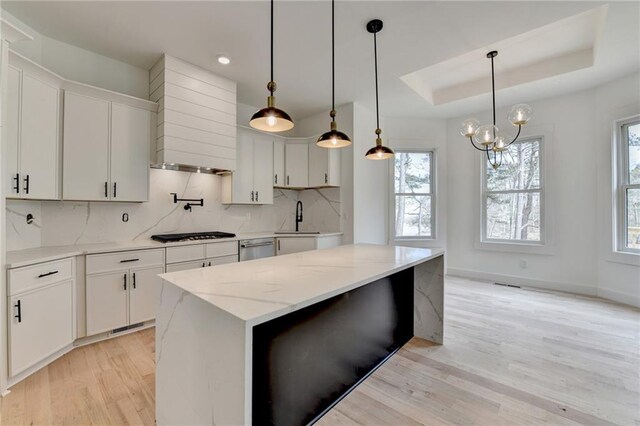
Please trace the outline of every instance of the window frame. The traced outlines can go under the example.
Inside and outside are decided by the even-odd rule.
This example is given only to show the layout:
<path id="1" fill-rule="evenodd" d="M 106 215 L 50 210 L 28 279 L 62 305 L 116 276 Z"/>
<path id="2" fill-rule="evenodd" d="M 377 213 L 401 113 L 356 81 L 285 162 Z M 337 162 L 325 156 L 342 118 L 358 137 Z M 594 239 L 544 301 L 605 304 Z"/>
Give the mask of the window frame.
<path id="1" fill-rule="evenodd" d="M 629 162 L 628 133 L 622 130 L 633 124 L 640 124 L 640 114 L 615 122 L 616 128 L 616 156 L 615 160 L 616 166 L 615 181 L 616 203 L 615 202 L 616 209 L 615 216 L 616 220 L 615 243 L 615 250 L 621 253 L 637 256 L 640 256 L 640 248 L 635 248 L 627 247 L 628 228 L 627 199 L 627 193 L 629 189 L 640 189 L 640 184 L 631 184 L 629 180 Z"/>
<path id="2" fill-rule="evenodd" d="M 481 206 L 480 243 L 490 245 L 494 244 L 499 245 L 503 245 L 527 247 L 541 247 L 546 246 L 547 242 L 546 197 L 547 199 L 545 164 L 546 164 L 545 141 L 545 136 L 541 135 L 532 135 L 522 137 L 515 142 L 511 146 L 532 141 L 538 141 L 539 145 L 539 188 L 535 189 L 501 190 L 487 190 L 487 160 L 486 155 L 482 154 L 481 173 Z M 535 241 L 519 240 L 488 238 L 487 233 L 487 198 L 489 194 L 518 194 L 521 193 L 540 193 L 540 241 Z"/>
<path id="3" fill-rule="evenodd" d="M 395 153 L 428 154 L 431 156 L 430 169 L 429 173 L 431 177 L 429 188 L 430 193 L 395 193 L 395 156 L 390 162 L 390 197 L 389 236 L 391 241 L 432 241 L 437 239 L 436 202 L 437 202 L 436 187 L 436 150 L 425 148 L 394 148 Z M 431 213 L 431 218 L 430 222 L 431 228 L 431 236 L 400 236 L 396 235 L 395 223 L 396 197 L 399 195 L 425 195 L 431 197 L 431 203 L 430 207 Z"/>

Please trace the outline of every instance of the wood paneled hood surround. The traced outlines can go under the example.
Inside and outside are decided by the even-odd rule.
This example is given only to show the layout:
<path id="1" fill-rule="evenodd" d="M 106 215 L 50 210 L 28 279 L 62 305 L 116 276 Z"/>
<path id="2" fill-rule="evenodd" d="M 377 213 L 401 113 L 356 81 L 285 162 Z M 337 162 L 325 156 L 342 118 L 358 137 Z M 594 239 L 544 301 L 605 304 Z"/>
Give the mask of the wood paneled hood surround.
<path id="1" fill-rule="evenodd" d="M 232 172 L 236 167 L 236 83 L 179 59 L 165 55 L 149 70 L 150 91 L 150 99 L 159 103 L 157 122 L 157 133 L 152 153 L 156 156 L 152 161 L 152 167 L 165 169 L 220 174 Z"/>

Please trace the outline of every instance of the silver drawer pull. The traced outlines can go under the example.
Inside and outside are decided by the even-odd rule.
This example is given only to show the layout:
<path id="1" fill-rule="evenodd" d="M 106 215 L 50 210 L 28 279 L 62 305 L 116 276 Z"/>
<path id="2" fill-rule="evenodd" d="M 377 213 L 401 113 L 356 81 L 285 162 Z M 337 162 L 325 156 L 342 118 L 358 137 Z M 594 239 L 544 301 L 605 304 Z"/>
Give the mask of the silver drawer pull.
<path id="1" fill-rule="evenodd" d="M 50 272 L 38 275 L 38 278 L 41 278 L 56 274 L 60 271 L 53 271 L 51 272 Z"/>

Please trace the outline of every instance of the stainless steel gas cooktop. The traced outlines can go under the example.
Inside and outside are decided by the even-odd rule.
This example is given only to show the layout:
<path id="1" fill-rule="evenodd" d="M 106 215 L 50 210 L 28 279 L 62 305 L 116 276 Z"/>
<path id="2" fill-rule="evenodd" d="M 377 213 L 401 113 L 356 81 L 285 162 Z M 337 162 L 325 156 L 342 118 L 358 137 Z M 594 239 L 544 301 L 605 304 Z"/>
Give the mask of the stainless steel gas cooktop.
<path id="1" fill-rule="evenodd" d="M 236 236 L 236 234 L 217 231 L 213 231 L 209 232 L 181 233 L 169 234 L 153 235 L 151 238 L 156 241 L 163 242 L 163 243 L 184 241 L 199 240 L 219 239 L 228 238 L 232 238 Z"/>

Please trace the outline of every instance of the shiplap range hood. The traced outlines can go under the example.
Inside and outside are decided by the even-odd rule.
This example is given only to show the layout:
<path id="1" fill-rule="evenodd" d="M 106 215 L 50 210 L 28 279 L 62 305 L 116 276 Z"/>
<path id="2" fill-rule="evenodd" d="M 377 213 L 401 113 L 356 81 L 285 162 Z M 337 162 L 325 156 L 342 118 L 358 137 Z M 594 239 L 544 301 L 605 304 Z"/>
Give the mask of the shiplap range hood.
<path id="1" fill-rule="evenodd" d="M 207 173 L 227 173 L 235 170 L 236 162 L 236 83 L 174 57 L 165 55 L 150 69 L 150 99 L 159 103 L 157 118 L 157 133 L 152 151 L 152 167 L 157 168 Z"/>

